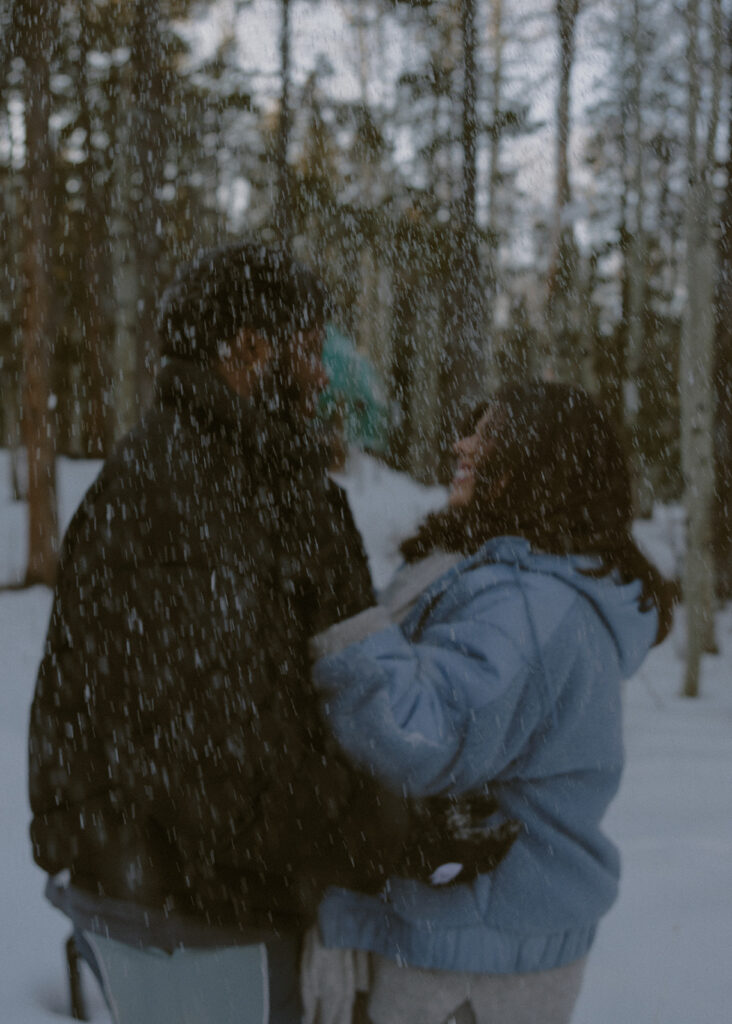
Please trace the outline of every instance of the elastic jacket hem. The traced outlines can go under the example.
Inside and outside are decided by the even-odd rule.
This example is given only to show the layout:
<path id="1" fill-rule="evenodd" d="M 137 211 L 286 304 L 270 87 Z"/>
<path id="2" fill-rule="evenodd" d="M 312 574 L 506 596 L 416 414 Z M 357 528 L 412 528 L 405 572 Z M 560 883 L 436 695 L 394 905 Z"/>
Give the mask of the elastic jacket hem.
<path id="1" fill-rule="evenodd" d="M 371 907 L 362 912 L 353 904 L 345 911 L 331 905 L 326 913 L 320 913 L 319 927 L 326 947 L 363 949 L 415 968 L 502 974 L 530 973 L 562 967 L 585 957 L 593 944 L 598 924 L 547 934 L 513 935 L 483 926 L 416 930 L 412 924 L 402 922 L 393 915 L 376 916 Z"/>

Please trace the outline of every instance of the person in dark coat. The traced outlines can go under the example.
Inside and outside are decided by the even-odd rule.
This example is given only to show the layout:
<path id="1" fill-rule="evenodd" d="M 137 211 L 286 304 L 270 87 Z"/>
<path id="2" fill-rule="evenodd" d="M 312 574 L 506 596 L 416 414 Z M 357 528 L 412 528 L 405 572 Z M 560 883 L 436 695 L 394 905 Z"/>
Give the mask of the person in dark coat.
<path id="1" fill-rule="evenodd" d="M 400 828 L 401 804 L 374 789 L 369 776 L 352 770 L 324 734 L 309 677 L 308 637 L 373 603 L 373 593 L 365 553 L 343 493 L 326 475 L 328 458 L 310 416 L 325 379 L 320 356 L 328 297 L 315 277 L 281 251 L 248 244 L 207 253 L 180 274 L 163 299 L 160 319 L 163 359 L 152 407 L 112 452 L 74 517 L 63 543 L 49 628 L 31 712 L 29 776 L 34 859 L 50 875 L 68 868 L 75 883 L 99 894 L 193 913 L 211 921 L 266 922 L 310 912 L 326 882 L 340 876 L 359 886 Z"/>

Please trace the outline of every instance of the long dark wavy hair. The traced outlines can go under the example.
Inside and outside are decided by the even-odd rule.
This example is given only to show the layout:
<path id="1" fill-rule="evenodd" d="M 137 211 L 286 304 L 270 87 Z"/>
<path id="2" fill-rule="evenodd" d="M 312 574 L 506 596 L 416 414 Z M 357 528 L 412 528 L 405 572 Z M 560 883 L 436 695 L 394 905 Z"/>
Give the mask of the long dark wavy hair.
<path id="1" fill-rule="evenodd" d="M 615 571 L 624 583 L 638 579 L 642 582 L 641 610 L 657 609 L 659 622 L 656 644 L 669 632 L 678 591 L 641 552 L 631 536 L 632 506 L 630 477 L 625 453 L 610 420 L 581 388 L 549 382 L 507 383 L 498 390 L 492 400 L 476 406 L 464 427 L 464 435 L 472 434 L 487 409 L 495 409 L 489 437 L 494 445 L 488 458 L 477 464 L 475 490 L 467 505 L 449 508 L 428 516 L 415 535 L 402 542 L 401 551 L 408 562 L 416 561 L 436 548 L 471 554 L 491 538 L 504 535 L 522 536 L 537 550 L 547 553 L 595 555 L 600 563 L 588 573 L 601 577 Z"/>

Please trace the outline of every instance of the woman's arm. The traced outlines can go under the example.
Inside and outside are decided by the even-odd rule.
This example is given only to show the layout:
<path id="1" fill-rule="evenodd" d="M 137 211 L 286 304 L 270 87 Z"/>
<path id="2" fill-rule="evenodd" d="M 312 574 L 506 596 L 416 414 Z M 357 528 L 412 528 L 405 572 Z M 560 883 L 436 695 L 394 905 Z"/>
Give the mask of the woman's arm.
<path id="1" fill-rule="evenodd" d="M 533 682 L 538 659 L 525 601 L 517 583 L 507 582 L 483 590 L 448 620 L 428 626 L 417 640 L 410 641 L 400 627 L 391 626 L 338 653 L 327 656 L 315 664 L 314 677 L 330 727 L 347 754 L 361 766 L 370 768 L 386 785 L 413 796 L 464 791 L 494 777 L 516 758 L 543 716 L 542 694 Z"/>

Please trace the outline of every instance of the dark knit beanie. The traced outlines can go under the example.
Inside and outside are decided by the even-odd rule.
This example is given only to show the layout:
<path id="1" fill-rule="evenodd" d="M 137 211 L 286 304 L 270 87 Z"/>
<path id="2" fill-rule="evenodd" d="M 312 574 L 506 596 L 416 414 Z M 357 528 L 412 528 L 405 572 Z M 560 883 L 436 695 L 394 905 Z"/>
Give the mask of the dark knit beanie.
<path id="1" fill-rule="evenodd" d="M 175 280 L 164 293 L 159 307 L 158 328 L 162 344 L 162 354 L 206 363 L 216 361 L 241 329 L 246 327 L 261 333 L 275 346 L 292 338 L 296 333 L 323 324 L 328 315 L 329 299 L 324 286 L 313 273 L 293 259 L 285 249 L 250 242 L 207 251 L 179 271 Z"/>

